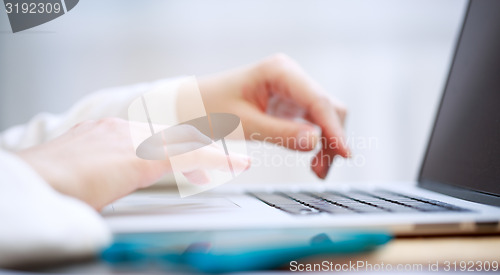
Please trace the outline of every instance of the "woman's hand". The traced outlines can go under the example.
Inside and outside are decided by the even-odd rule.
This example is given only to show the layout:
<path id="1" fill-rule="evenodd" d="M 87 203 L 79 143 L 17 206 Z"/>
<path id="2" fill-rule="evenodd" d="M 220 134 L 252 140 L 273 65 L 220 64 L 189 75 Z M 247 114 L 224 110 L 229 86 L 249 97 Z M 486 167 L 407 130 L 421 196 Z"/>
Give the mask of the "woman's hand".
<path id="1" fill-rule="evenodd" d="M 199 79 L 199 86 L 207 113 L 224 112 L 236 114 L 241 118 L 247 139 L 263 140 L 277 143 L 294 150 L 309 151 L 314 149 L 317 142 L 321 142 L 321 149 L 311 163 L 311 167 L 318 177 L 325 179 L 335 156 L 349 157 L 350 152 L 344 141 L 344 123 L 346 115 L 346 109 L 343 104 L 331 97 L 290 58 L 283 54 L 279 54 L 252 65 Z M 321 138 L 319 133 L 314 125 L 321 129 Z"/>
<path id="2" fill-rule="evenodd" d="M 64 194 L 75 197 L 87 203 L 98 210 L 115 200 L 128 194 L 137 189 L 146 187 L 154 183 L 167 173 L 171 173 L 172 169 L 168 157 L 163 160 L 145 160 L 137 156 L 130 136 L 131 130 L 137 134 L 146 136 L 150 135 L 148 125 L 133 123 L 114 118 L 108 118 L 97 121 L 87 121 L 77 125 L 61 136 L 44 144 L 21 151 L 17 154 L 28 163 L 55 189 Z M 177 162 L 177 166 L 190 182 L 200 184 L 204 183 L 206 179 L 204 175 L 205 169 L 225 169 L 228 160 L 223 149 L 219 148 L 214 144 L 206 145 L 210 140 L 191 125 L 181 129 L 182 133 L 178 133 L 178 139 L 172 141 L 168 144 L 169 148 L 184 151 L 190 148 L 200 148 L 182 155 L 183 159 Z M 249 165 L 248 157 L 233 154 L 229 157 L 234 169 L 240 171 L 247 169 Z M 155 148 L 160 152 L 164 148 Z"/>
<path id="3" fill-rule="evenodd" d="M 347 111 L 342 104 L 328 96 L 295 62 L 286 56 L 280 54 L 264 60 L 256 64 L 200 79 L 199 86 L 207 113 L 224 112 L 236 114 L 242 121 L 246 138 L 274 142 L 291 149 L 305 151 L 313 150 L 319 140 L 322 147 L 311 163 L 312 170 L 321 178 L 325 178 L 335 155 L 348 157 L 350 153 L 344 142 L 343 125 Z M 45 180 L 61 193 L 78 198 L 99 210 L 109 203 L 132 192 L 137 189 L 149 186 L 166 174 L 172 172 L 171 164 L 168 157 L 163 160 L 148 160 L 140 158 L 136 155 L 129 131 L 146 137 L 150 134 L 148 126 L 113 118 L 96 121 L 88 121 L 78 124 L 63 135 L 44 144 L 18 152 L 19 156 L 32 166 Z M 228 156 L 214 144 L 207 145 L 207 137 L 190 125 L 181 136 L 188 136 L 187 140 L 177 139 L 168 147 L 183 151 L 187 148 L 201 148 L 187 154 L 178 162 L 179 168 L 191 183 L 204 183 L 207 179 L 204 172 L 207 169 L 227 169 Z M 249 167 L 249 157 L 234 155 L 229 156 L 234 170 L 241 171 Z M 184 122 L 182 106 L 178 106 L 178 118 Z M 147 148 L 152 152 L 156 152 L 155 148 Z M 316 128 L 321 128 L 321 137 Z M 179 97 L 186 96 L 181 93 Z"/>

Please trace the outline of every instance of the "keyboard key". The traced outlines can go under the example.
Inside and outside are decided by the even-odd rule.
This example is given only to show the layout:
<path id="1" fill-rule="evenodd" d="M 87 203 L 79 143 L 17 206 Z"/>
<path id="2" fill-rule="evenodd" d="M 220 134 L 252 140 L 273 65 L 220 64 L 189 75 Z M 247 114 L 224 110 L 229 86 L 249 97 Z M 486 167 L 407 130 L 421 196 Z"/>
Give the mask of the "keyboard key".
<path id="1" fill-rule="evenodd" d="M 334 214 L 349 214 L 356 213 L 352 210 L 347 208 L 327 201 L 323 199 L 317 198 L 305 193 L 283 193 L 283 195 L 288 196 L 305 204 L 310 207 L 314 208 L 320 211 L 329 213 Z"/>
<path id="2" fill-rule="evenodd" d="M 346 195 L 353 199 L 374 205 L 375 205 L 380 208 L 382 208 L 388 211 L 393 212 L 403 212 L 405 213 L 418 212 L 418 210 L 409 206 L 404 205 L 391 202 L 385 200 L 361 193 L 355 192 L 348 192 L 350 193 L 346 193 Z"/>
<path id="3" fill-rule="evenodd" d="M 341 214 L 380 213 L 404 213 L 427 212 L 464 211 L 471 211 L 447 203 L 415 196 L 410 196 L 380 189 L 381 190 L 369 191 L 355 190 L 347 192 L 327 191 L 329 192 L 280 192 L 268 193 L 264 192 L 250 193 L 249 194 L 269 205 L 292 214 L 301 215 L 318 214 L 318 213 Z"/>
<path id="4" fill-rule="evenodd" d="M 377 213 L 388 212 L 387 210 L 377 207 L 373 205 L 354 200 L 350 198 L 337 193 L 329 192 L 323 193 L 311 193 L 314 197 L 322 198 L 338 205 L 343 206 L 352 210 L 356 212 L 365 213 Z"/>
<path id="5" fill-rule="evenodd" d="M 389 191 L 381 190 L 376 190 L 374 195 L 383 199 L 387 200 L 414 208 L 424 212 L 436 212 L 455 211 L 451 208 L 447 208 L 437 204 L 433 204 L 425 201 L 416 199 L 412 197 L 407 196 L 397 193 Z"/>
<path id="6" fill-rule="evenodd" d="M 271 193 L 249 193 L 253 196 L 271 206 L 293 214 L 301 215 L 314 214 L 318 212 L 315 208 L 311 208 L 296 201 L 288 197 L 279 194 Z"/>

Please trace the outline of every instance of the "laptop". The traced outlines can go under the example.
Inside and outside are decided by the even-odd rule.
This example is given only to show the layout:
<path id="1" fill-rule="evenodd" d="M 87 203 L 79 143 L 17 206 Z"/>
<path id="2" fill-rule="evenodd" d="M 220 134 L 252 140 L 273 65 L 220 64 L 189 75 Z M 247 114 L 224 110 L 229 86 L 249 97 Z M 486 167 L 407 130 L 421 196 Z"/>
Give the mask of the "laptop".
<path id="1" fill-rule="evenodd" d="M 330 185 L 300 184 L 292 186 L 274 185 L 245 186 L 228 184 L 208 192 L 182 199 L 176 194 L 149 193 L 137 192 L 110 205 L 101 212 L 113 232 L 117 233 L 267 228 L 318 228 L 371 230 L 376 229 L 387 230 L 397 235 L 479 234 L 500 232 L 500 16 L 500 0 L 472 0 L 469 5 L 441 101 L 417 181 L 413 183 L 346 185 Z"/>

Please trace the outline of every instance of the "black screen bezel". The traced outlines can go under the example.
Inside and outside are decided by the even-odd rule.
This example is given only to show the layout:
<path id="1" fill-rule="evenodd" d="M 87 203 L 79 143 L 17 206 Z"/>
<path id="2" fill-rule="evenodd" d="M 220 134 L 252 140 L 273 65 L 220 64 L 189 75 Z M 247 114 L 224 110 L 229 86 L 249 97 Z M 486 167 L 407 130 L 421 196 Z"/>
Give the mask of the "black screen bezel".
<path id="1" fill-rule="evenodd" d="M 436 128 L 438 119 L 448 87 L 453 66 L 455 62 L 463 32 L 469 16 L 469 13 L 472 2 L 477 0 L 470 0 L 467 6 L 467 10 L 461 28 L 460 34 L 455 45 L 453 57 L 448 74 L 445 86 L 443 91 L 441 97 L 437 113 L 435 117 L 430 137 L 429 138 L 423 160 L 421 163 L 418 179 L 418 186 L 425 189 L 463 199 L 470 201 L 496 206 L 500 206 L 500 196 L 471 189 L 427 180 L 423 180 L 422 176 L 426 160 L 428 156 L 431 144 Z"/>

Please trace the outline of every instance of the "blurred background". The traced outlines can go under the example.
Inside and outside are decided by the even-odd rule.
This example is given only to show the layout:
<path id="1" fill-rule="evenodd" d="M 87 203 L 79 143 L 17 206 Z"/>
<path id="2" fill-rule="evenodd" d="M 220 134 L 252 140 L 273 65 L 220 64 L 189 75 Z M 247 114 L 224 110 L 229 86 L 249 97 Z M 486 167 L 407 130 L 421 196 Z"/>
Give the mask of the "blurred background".
<path id="1" fill-rule="evenodd" d="M 183 75 L 202 75 L 257 61 L 276 52 L 283 52 L 292 57 L 329 92 L 348 106 L 347 132 L 355 157 L 348 161 L 337 161 L 326 182 L 400 181 L 415 180 L 441 93 L 444 86 L 455 43 L 467 4 L 465 0 L 283 0 L 231 1 L 182 0 L 175 1 L 153 0 L 134 1 L 112 0 L 82 0 L 71 12 L 55 20 L 27 31 L 11 34 L 6 12 L 0 12 L 0 131 L 24 122 L 39 112 L 59 113 L 67 109 L 84 95 L 99 89 Z M 296 153 L 273 147 L 250 144 L 249 153 L 254 159 L 254 166 L 235 181 L 244 183 L 318 181 L 309 170 L 310 153 Z"/>

